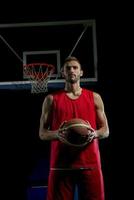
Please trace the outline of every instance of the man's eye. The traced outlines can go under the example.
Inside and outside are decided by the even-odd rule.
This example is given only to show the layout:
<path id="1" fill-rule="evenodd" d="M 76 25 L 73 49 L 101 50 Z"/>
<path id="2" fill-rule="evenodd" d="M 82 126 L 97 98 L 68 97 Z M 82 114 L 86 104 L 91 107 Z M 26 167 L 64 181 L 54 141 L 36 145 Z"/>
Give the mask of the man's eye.
<path id="1" fill-rule="evenodd" d="M 73 69 L 77 69 L 78 67 L 77 66 L 73 66 Z"/>
<path id="2" fill-rule="evenodd" d="M 72 69 L 76 70 L 77 68 L 78 70 L 78 66 L 67 66 L 66 68 L 68 71 Z"/>

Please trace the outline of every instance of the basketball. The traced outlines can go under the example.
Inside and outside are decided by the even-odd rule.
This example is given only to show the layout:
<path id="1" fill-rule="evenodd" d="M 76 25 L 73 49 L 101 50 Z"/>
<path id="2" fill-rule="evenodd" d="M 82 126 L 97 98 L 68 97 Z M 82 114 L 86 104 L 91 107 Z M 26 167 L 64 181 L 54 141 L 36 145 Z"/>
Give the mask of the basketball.
<path id="1" fill-rule="evenodd" d="M 62 125 L 60 130 L 62 131 L 63 129 L 64 135 L 64 140 L 66 140 L 68 144 L 70 144 L 72 146 L 82 146 L 88 142 L 88 139 L 90 131 L 93 132 L 93 128 L 91 127 L 90 123 L 82 119 L 76 118 L 74 118 L 72 119 L 68 121 L 67 121 Z"/>

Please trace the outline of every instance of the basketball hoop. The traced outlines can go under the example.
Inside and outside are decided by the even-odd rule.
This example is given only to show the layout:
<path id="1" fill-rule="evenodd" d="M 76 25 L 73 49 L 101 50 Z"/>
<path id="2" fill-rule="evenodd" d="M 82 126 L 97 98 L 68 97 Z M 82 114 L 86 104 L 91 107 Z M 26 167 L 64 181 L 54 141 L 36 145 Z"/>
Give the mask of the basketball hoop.
<path id="1" fill-rule="evenodd" d="M 48 91 L 48 81 L 50 80 L 51 76 L 53 73 L 55 68 L 54 65 L 46 63 L 32 63 L 28 64 L 24 64 L 23 67 L 23 75 L 24 79 L 26 79 L 30 80 L 31 84 L 31 93 L 43 93 Z"/>

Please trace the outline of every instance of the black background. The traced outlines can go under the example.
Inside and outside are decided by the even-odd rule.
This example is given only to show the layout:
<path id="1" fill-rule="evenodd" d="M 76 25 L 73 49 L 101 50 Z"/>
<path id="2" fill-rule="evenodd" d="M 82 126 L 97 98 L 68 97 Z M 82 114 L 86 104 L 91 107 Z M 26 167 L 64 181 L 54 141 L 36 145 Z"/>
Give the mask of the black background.
<path id="1" fill-rule="evenodd" d="M 128 159 L 127 155 L 122 154 L 122 138 L 125 134 L 121 124 L 119 122 L 123 117 L 121 116 L 122 110 L 122 104 L 125 101 L 121 101 L 122 97 L 122 91 L 120 87 L 125 85 L 121 78 L 124 72 L 121 62 L 123 58 L 122 49 L 122 41 L 124 41 L 124 46 L 126 41 L 122 39 L 124 28 L 122 21 L 126 19 L 117 5 L 116 6 L 108 5 L 89 4 L 89 5 L 83 3 L 83 5 L 76 3 L 72 4 L 68 2 L 63 5 L 57 2 L 55 8 L 55 4 L 50 5 L 45 2 L 43 6 L 35 3 L 29 5 L 24 2 L 20 2 L 18 6 L 13 2 L 7 5 L 2 5 L 1 8 L 3 11 L 1 14 L 0 23 L 11 23 L 39 21 L 46 21 L 84 19 L 95 18 L 97 25 L 97 36 L 99 81 L 94 89 L 101 93 L 104 99 L 105 106 L 110 128 L 110 137 L 102 141 L 100 145 L 102 156 L 102 163 L 106 185 L 106 200 L 121 199 L 120 197 L 125 194 L 124 185 L 121 181 L 125 181 L 126 176 L 126 171 L 124 171 L 124 166 L 127 163 Z M 34 165 L 38 160 L 40 156 L 44 156 L 48 158 L 49 154 L 48 150 L 49 144 L 44 145 L 38 138 L 38 132 L 39 118 L 41 110 L 41 106 L 44 96 L 42 95 L 37 96 L 32 95 L 25 91 L 0 91 L 1 127 L 1 174 L 2 190 L 6 200 L 8 196 L 13 199 L 26 199 L 26 189 L 29 183 L 28 178 Z M 127 160 L 124 161 L 124 155 Z M 120 92 L 118 93 L 118 88 Z"/>

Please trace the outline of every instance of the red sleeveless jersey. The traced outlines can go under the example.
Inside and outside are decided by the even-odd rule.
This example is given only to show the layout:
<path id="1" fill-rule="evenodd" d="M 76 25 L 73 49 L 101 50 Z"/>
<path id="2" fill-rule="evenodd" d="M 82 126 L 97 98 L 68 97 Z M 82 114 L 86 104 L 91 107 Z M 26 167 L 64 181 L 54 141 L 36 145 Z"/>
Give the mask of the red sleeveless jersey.
<path id="1" fill-rule="evenodd" d="M 96 115 L 94 102 L 93 93 L 92 91 L 86 89 L 82 89 L 82 92 L 80 96 L 76 99 L 71 99 L 67 96 L 65 91 L 60 91 L 53 94 L 53 103 L 51 120 L 51 129 L 53 130 L 57 130 L 62 122 L 66 120 L 68 120 L 72 118 L 81 118 L 90 122 L 91 126 L 95 129 L 96 129 Z M 77 148 L 71 147 L 60 142 L 61 141 L 55 140 L 51 141 L 51 153 L 50 164 L 50 168 L 86 168 L 99 167 L 101 166 L 99 149 L 98 144 L 98 139 L 94 139 L 93 141 L 86 146 L 82 148 Z"/>

